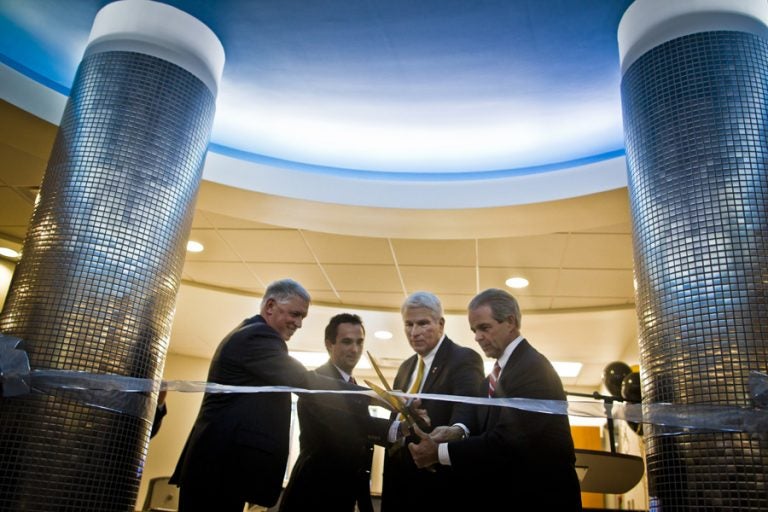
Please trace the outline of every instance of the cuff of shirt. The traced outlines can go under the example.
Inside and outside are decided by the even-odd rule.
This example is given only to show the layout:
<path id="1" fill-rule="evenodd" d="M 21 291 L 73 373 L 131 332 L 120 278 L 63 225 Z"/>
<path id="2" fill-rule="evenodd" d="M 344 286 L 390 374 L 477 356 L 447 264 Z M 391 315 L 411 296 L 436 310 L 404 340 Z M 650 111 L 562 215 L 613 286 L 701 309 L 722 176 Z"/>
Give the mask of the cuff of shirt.
<path id="1" fill-rule="evenodd" d="M 443 465 L 451 465 L 448 447 L 448 443 L 439 443 L 438 446 L 438 456 L 439 462 Z"/>
<path id="2" fill-rule="evenodd" d="M 393 443 L 397 441 L 401 437 L 400 426 L 400 420 L 394 420 L 390 426 L 387 437 L 388 442 Z"/>

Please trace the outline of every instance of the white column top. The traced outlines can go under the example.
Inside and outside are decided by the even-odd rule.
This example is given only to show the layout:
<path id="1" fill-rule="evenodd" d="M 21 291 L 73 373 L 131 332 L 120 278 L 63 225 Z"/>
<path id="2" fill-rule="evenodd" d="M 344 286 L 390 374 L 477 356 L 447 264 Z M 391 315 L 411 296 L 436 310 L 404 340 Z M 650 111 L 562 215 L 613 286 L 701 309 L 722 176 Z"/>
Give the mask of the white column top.
<path id="1" fill-rule="evenodd" d="M 119 0 L 105 6 L 97 13 L 90 34 L 86 55 L 108 51 L 132 51 L 149 55 L 174 63 L 200 78 L 216 96 L 223 69 L 225 58 L 223 46 L 213 31 L 196 18 L 170 5 L 148 0 Z"/>
<path id="2" fill-rule="evenodd" d="M 641 56 L 654 47 L 676 38 L 700 32 L 720 30 L 731 30 L 752 33 L 768 39 L 768 0 L 635 0 L 624 13 L 618 28 L 618 42 L 620 54 L 622 74 Z"/>

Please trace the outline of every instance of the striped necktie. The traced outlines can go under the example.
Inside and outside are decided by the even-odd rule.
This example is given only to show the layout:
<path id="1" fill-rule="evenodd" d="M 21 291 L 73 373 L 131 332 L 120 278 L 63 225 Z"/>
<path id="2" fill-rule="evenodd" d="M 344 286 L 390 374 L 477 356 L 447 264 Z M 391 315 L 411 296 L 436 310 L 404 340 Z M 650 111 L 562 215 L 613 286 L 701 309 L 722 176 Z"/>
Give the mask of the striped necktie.
<path id="1" fill-rule="evenodd" d="M 488 376 L 488 396 L 492 398 L 495 394 L 496 386 L 500 372 L 500 367 L 497 360 L 493 368 L 492 372 Z"/>

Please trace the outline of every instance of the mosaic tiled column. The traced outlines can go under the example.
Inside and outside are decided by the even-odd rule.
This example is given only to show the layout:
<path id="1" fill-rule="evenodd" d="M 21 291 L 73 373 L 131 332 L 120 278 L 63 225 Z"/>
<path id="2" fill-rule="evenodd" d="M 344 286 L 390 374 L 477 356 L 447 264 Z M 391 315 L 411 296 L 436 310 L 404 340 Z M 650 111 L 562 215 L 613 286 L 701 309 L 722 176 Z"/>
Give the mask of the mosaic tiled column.
<path id="1" fill-rule="evenodd" d="M 22 339 L 33 369 L 53 369 L 154 379 L 161 378 L 194 206 L 214 115 L 216 89 L 224 63 L 223 48 L 214 34 L 198 20 L 163 3 L 140 0 L 127 0 L 106 5 L 97 15 L 85 55 L 79 67 L 42 184 L 40 195 L 0 321 L 0 332 Z M 63 391 L 55 389 L 0 400 L 0 509 L 4 511 L 134 511 L 150 430 L 156 394 L 143 394 L 137 406 L 136 393 L 111 394 Z"/>
<path id="2" fill-rule="evenodd" d="M 707 404 L 749 407 L 748 376 L 751 370 L 768 370 L 768 7 L 766 0 L 699 0 L 695 1 L 637 0 L 626 12 L 619 25 L 619 44 L 622 61 L 622 97 L 633 230 L 642 373 L 643 403 Z M 768 437 L 767 433 L 687 431 L 672 433 L 659 426 L 644 428 L 651 510 L 673 511 L 768 511 Z"/>

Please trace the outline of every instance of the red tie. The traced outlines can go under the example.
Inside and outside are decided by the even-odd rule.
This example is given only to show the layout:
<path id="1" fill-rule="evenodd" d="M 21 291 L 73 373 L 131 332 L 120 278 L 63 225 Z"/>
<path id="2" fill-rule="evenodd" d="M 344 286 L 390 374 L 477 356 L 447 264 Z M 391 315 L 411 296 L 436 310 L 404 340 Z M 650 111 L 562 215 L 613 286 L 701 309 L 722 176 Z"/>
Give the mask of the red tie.
<path id="1" fill-rule="evenodd" d="M 488 376 L 488 396 L 491 397 L 495 396 L 495 391 L 498 378 L 500 371 L 500 367 L 497 360 L 493 368 L 492 372 Z"/>
<path id="2" fill-rule="evenodd" d="M 350 375 L 348 382 L 356 385 L 357 383 L 353 376 Z"/>

